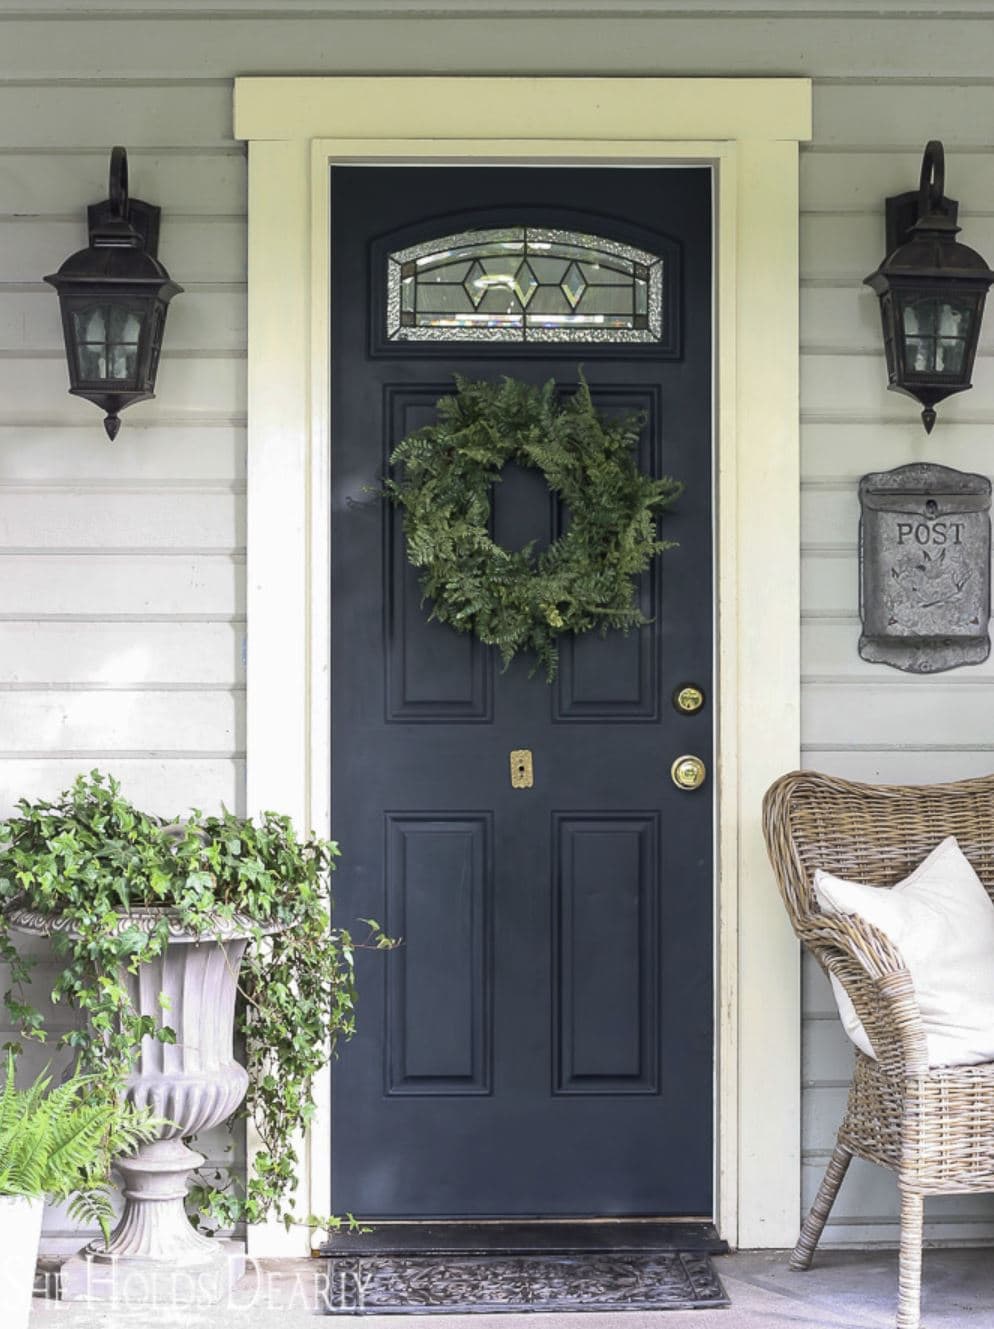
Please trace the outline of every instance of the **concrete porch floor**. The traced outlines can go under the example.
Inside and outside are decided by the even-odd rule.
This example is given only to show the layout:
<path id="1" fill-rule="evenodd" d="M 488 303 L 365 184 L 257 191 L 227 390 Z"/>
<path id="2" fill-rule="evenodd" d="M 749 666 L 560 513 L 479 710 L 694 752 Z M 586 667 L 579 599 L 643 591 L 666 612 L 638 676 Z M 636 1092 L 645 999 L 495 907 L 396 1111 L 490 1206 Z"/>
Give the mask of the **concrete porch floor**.
<path id="1" fill-rule="evenodd" d="M 601 1314 L 593 1313 L 466 1316 L 322 1316 L 323 1321 L 343 1328 L 359 1322 L 367 1329 L 518 1329 L 561 1329 L 568 1318 L 576 1329 L 764 1329 L 889 1329 L 894 1325 L 898 1260 L 895 1251 L 833 1251 L 824 1252 L 808 1274 L 791 1273 L 785 1252 L 740 1252 L 714 1261 L 733 1303 L 730 1309 L 707 1311 Z M 231 1305 L 212 1307 L 104 1308 L 36 1299 L 29 1329 L 131 1329 L 138 1326 L 175 1329 L 298 1329 L 314 1325 L 316 1261 L 260 1260 L 260 1276 L 247 1275 L 234 1292 Z M 942 1250 L 925 1251 L 923 1318 L 926 1329 L 994 1329 L 994 1250 Z"/>

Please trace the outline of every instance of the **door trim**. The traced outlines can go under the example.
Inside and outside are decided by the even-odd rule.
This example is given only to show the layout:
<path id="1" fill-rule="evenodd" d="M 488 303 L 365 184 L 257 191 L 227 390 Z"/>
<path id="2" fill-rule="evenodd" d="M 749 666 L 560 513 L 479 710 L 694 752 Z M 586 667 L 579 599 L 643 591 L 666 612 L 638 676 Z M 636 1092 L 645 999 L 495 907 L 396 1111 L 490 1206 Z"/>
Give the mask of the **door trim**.
<path id="1" fill-rule="evenodd" d="M 709 164 L 714 168 L 716 207 L 716 663 L 718 679 L 716 885 L 716 1216 L 722 1234 L 733 1246 L 788 1247 L 796 1237 L 800 1200 L 800 1056 L 799 953 L 776 894 L 761 835 L 760 804 L 765 787 L 799 758 L 799 444 L 798 143 L 811 137 L 811 84 L 807 79 L 485 78 L 332 77 L 235 79 L 235 137 L 249 140 L 247 609 L 250 638 L 247 689 L 247 809 L 279 808 L 322 834 L 330 831 L 329 548 L 330 164 L 362 163 Z M 302 1157 L 308 1161 L 298 1208 L 320 1213 L 330 1207 L 330 1077 L 316 1087 L 317 1112 Z M 249 1230 L 249 1251 L 255 1255 L 301 1253 L 305 1239 L 274 1224 Z"/>

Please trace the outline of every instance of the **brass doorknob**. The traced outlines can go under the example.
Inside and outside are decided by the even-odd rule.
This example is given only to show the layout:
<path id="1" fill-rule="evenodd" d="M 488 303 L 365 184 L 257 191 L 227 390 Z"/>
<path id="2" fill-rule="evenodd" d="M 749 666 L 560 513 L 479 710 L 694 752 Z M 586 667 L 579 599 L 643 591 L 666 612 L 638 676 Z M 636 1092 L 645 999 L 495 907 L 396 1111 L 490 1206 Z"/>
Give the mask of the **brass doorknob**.
<path id="1" fill-rule="evenodd" d="M 676 787 L 685 791 L 692 791 L 698 789 L 705 781 L 707 772 L 704 762 L 695 755 L 686 754 L 676 758 L 671 767 L 671 778 Z"/>

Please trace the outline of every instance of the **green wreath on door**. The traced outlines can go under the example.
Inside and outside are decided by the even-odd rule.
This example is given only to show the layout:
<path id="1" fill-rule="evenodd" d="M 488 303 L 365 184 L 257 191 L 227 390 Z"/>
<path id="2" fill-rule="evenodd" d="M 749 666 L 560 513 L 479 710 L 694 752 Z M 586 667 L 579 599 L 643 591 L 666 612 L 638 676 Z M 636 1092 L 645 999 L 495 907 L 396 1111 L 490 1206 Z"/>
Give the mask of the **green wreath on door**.
<path id="1" fill-rule="evenodd" d="M 635 454 L 644 415 L 607 419 L 596 410 L 582 373 L 577 390 L 562 400 L 553 379 L 540 388 L 506 377 L 498 382 L 469 381 L 456 375 L 456 392 L 438 401 L 436 421 L 406 436 L 390 456 L 393 475 L 385 480 L 384 493 L 402 512 L 408 560 L 419 570 L 422 594 L 432 604 L 430 616 L 499 649 L 504 667 L 519 653 L 530 653 L 551 683 L 558 669 L 558 639 L 565 633 L 628 631 L 648 623 L 637 604 L 635 578 L 648 568 L 654 556 L 674 544 L 657 537 L 657 517 L 682 493 L 683 484 L 669 477 L 653 478 L 637 468 Z M 538 469 L 569 514 L 565 529 L 552 544 L 536 553 L 533 542 L 516 551 L 501 547 L 491 537 L 491 494 L 508 462 Z"/>

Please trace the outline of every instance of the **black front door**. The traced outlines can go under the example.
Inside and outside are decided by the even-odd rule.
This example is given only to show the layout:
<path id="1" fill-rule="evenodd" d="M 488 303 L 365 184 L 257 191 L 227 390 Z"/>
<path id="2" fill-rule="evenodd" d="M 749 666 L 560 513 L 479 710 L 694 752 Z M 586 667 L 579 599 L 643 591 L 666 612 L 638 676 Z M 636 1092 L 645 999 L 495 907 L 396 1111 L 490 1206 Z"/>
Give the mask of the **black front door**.
<path id="1" fill-rule="evenodd" d="M 711 1216 L 713 1071 L 712 780 L 688 793 L 670 779 L 673 759 L 688 752 L 712 765 L 711 180 L 708 169 L 352 167 L 332 170 L 332 828 L 344 851 L 335 885 L 339 919 L 376 918 L 404 943 L 395 953 L 360 956 L 358 1033 L 333 1068 L 333 1204 L 336 1212 L 383 1218 L 621 1215 Z M 519 658 L 503 673 L 492 649 L 427 618 L 397 518 L 373 493 L 397 441 L 434 417 L 435 401 L 453 387 L 453 374 L 490 379 L 505 375 L 574 388 L 581 368 L 602 411 L 643 411 L 642 468 L 679 477 L 687 488 L 661 529 L 677 542 L 642 580 L 642 605 L 652 624 L 636 632 L 565 640 L 554 685 Z M 493 497 L 496 539 L 509 547 L 552 538 L 558 519 L 540 473 L 508 468 Z M 508 755 L 523 748 L 533 755 L 533 787 L 512 788 Z M 704 691 L 703 708 L 683 714 L 672 698 L 688 682 Z"/>

